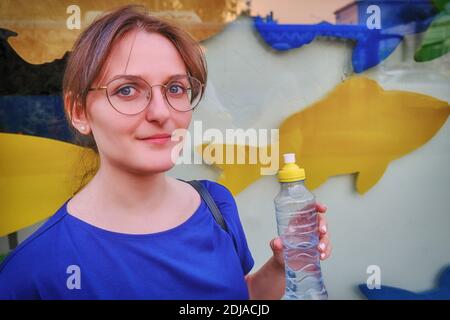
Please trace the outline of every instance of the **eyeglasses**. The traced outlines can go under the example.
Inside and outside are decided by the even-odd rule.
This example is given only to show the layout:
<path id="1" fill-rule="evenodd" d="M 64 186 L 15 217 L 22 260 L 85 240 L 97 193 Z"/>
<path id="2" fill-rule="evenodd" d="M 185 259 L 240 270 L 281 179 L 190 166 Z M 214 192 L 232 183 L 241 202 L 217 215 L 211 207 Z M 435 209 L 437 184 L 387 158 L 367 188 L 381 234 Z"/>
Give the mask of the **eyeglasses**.
<path id="1" fill-rule="evenodd" d="M 89 91 L 105 89 L 108 101 L 117 112 L 127 115 L 135 115 L 145 110 L 151 100 L 153 87 L 161 87 L 164 97 L 168 104 L 176 111 L 185 112 L 192 110 L 197 106 L 201 98 L 204 85 L 199 80 L 194 77 L 186 75 L 181 75 L 173 76 L 166 84 L 154 85 L 149 85 L 145 80 L 140 77 L 131 75 L 121 75 L 110 80 L 106 85 L 89 89 Z"/>

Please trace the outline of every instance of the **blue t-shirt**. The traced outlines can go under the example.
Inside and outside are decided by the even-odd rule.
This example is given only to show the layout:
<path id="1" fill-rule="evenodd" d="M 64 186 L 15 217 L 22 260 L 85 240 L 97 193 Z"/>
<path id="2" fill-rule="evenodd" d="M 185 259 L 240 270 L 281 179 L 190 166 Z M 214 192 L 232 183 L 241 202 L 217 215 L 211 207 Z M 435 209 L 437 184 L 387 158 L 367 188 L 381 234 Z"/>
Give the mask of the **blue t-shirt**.
<path id="1" fill-rule="evenodd" d="M 253 267 L 254 261 L 249 250 L 234 198 L 227 188 L 211 180 L 199 180 L 207 187 L 217 204 L 237 245 L 237 252 L 230 234 L 225 231 L 217 224 L 203 199 L 200 205 L 193 215 L 176 227 L 160 232 L 148 234 L 126 234 L 109 231 L 96 227 L 69 214 L 66 209 L 68 199 L 47 222 L 9 254 L 0 266 L 0 299 L 235 299 L 244 300 L 249 298 L 247 286 L 244 277 Z"/>

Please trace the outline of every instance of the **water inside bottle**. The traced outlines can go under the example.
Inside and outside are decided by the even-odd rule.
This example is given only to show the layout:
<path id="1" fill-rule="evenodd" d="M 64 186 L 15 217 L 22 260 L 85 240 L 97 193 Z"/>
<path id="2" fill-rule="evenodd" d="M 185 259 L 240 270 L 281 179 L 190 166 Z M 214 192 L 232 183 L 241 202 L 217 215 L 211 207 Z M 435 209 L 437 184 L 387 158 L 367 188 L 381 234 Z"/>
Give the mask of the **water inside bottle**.
<path id="1" fill-rule="evenodd" d="M 319 251 L 317 249 L 319 241 L 318 230 L 318 218 L 316 209 L 314 208 L 305 209 L 288 214 L 283 214 L 284 218 L 280 225 L 283 230 L 281 238 L 283 242 L 284 248 L 286 279 L 286 291 L 283 299 L 327 299 L 327 294 L 323 282 L 320 265 Z"/>

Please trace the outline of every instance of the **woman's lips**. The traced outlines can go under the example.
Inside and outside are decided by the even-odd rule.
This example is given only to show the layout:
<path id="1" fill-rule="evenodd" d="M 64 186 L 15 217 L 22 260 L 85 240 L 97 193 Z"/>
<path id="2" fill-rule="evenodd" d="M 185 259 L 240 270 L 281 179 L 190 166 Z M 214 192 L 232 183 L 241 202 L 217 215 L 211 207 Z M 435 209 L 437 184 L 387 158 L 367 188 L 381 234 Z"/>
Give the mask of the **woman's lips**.
<path id="1" fill-rule="evenodd" d="M 140 140 L 148 143 L 157 144 L 164 144 L 170 141 L 171 140 L 171 136 L 157 136 L 155 137 L 151 137 L 144 139 L 140 139 Z"/>

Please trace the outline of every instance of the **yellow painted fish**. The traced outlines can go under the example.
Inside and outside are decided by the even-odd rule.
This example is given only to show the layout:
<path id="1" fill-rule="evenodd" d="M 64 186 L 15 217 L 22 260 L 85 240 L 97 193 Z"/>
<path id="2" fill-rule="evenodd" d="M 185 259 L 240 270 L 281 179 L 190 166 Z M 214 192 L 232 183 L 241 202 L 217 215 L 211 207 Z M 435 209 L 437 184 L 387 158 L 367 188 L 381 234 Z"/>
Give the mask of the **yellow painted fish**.
<path id="1" fill-rule="evenodd" d="M 97 165 L 95 154 L 87 149 L 76 146 L 72 144 L 51 139 L 17 134 L 0 133 L 0 237 L 34 224 L 47 218 L 57 210 L 61 204 L 73 194 L 74 189 L 80 185 L 84 173 L 88 172 Z"/>
<path id="2" fill-rule="evenodd" d="M 376 81 L 363 77 L 352 77 L 337 86 L 323 99 L 285 119 L 279 127 L 279 145 L 270 145 L 261 153 L 269 155 L 273 152 L 279 154 L 277 163 L 282 164 L 282 154 L 287 153 L 295 153 L 298 164 L 306 169 L 306 184 L 309 189 L 315 189 L 332 176 L 357 173 L 356 188 L 359 193 L 363 194 L 373 187 L 382 176 L 390 162 L 420 147 L 432 138 L 445 123 L 450 112 L 450 107 L 447 102 L 422 94 L 396 90 L 384 90 Z M 249 154 L 253 151 L 259 155 L 260 148 L 240 145 L 223 145 L 213 144 L 201 144 L 196 149 L 207 163 L 212 163 L 222 171 L 217 181 L 226 186 L 235 195 L 240 192 L 261 177 L 261 169 L 267 167 L 260 159 L 254 164 L 249 164 Z M 233 149 L 247 160 L 242 164 L 226 164 L 216 163 L 214 153 Z"/>

